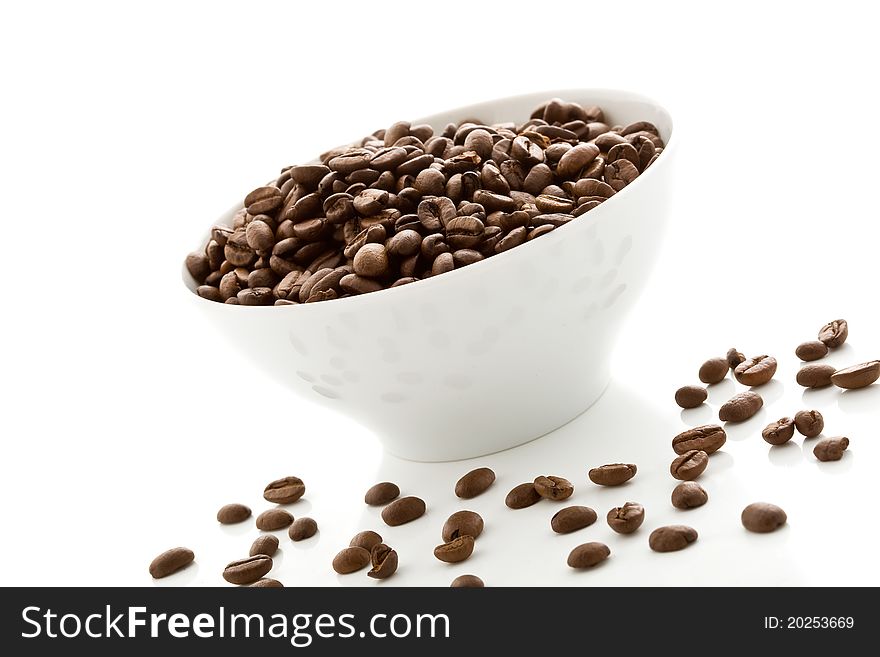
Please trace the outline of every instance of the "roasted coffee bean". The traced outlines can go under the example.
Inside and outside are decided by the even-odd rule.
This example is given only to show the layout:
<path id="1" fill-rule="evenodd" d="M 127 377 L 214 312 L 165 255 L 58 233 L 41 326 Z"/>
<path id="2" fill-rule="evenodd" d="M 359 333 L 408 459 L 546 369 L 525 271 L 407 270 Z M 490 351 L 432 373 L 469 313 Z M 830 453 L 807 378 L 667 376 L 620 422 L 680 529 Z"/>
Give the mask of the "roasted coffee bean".
<path id="1" fill-rule="evenodd" d="M 294 520 L 293 516 L 285 510 L 276 508 L 262 512 L 256 519 L 256 527 L 263 531 L 273 531 L 284 528 L 290 525 Z"/>
<path id="2" fill-rule="evenodd" d="M 679 509 L 685 510 L 695 508 L 704 505 L 708 500 L 708 495 L 703 487 L 697 483 L 692 481 L 686 481 L 677 485 L 673 490 L 671 496 L 671 501 L 673 506 Z"/>
<path id="3" fill-rule="evenodd" d="M 781 508 L 775 505 L 767 503 L 752 503 L 745 507 L 741 515 L 741 520 L 743 525 L 747 530 L 758 533 L 766 533 L 774 531 L 783 525 L 787 522 L 787 515 Z"/>
<path id="4" fill-rule="evenodd" d="M 827 345 L 818 340 L 801 343 L 795 350 L 796 355 L 803 361 L 812 361 L 820 359 L 824 357 L 828 354 L 829 349 Z"/>
<path id="5" fill-rule="evenodd" d="M 475 497 L 486 491 L 494 482 L 496 477 L 494 471 L 486 467 L 482 467 L 473 470 L 461 477 L 456 483 L 454 491 L 456 496 L 463 499 L 470 499 Z"/>
<path id="6" fill-rule="evenodd" d="M 249 552 L 249 556 L 255 556 L 261 554 L 271 557 L 276 553 L 279 545 L 279 541 L 277 537 L 270 534 L 260 536 L 253 542 Z"/>
<path id="7" fill-rule="evenodd" d="M 605 544 L 598 542 L 590 542 L 575 547 L 570 553 L 567 560 L 567 565 L 572 568 L 578 569 L 589 568 L 593 567 L 605 560 L 610 556 L 610 550 Z"/>
<path id="8" fill-rule="evenodd" d="M 383 506 L 389 503 L 400 495 L 400 490 L 398 486 L 391 482 L 381 482 L 371 487 L 365 494 L 364 500 L 367 505 L 376 506 Z"/>
<path id="9" fill-rule="evenodd" d="M 372 578 L 377 579 L 386 579 L 394 574 L 398 567 L 398 553 L 383 543 L 373 546 L 370 553 L 372 569 L 368 571 L 367 575 Z"/>
<path id="10" fill-rule="evenodd" d="M 818 436 L 824 430 L 824 419 L 820 412 L 815 410 L 808 411 L 804 410 L 799 412 L 795 415 L 794 422 L 796 430 L 807 438 L 812 438 Z"/>
<path id="11" fill-rule="evenodd" d="M 592 525 L 597 520 L 597 514 L 592 508 L 584 506 L 570 506 L 562 509 L 552 516 L 550 523 L 553 531 L 560 534 L 569 533 Z"/>
<path id="12" fill-rule="evenodd" d="M 820 440 L 815 446 L 813 452 L 816 458 L 820 461 L 836 461 L 841 459 L 844 451 L 849 447 L 849 439 L 846 437 L 833 437 Z"/>
<path id="13" fill-rule="evenodd" d="M 846 340 L 848 336 L 848 325 L 845 319 L 839 319 L 828 323 L 821 328 L 818 335 L 818 340 L 825 344 L 828 348 L 836 348 L 842 345 Z"/>
<path id="14" fill-rule="evenodd" d="M 152 561 L 149 567 L 149 572 L 152 577 L 156 579 L 163 578 L 176 572 L 187 566 L 194 561 L 195 557 L 193 551 L 183 547 L 177 547 L 166 551 L 159 555 Z"/>
<path id="15" fill-rule="evenodd" d="M 216 516 L 218 521 L 222 524 L 233 524 L 241 522 L 250 517 L 252 512 L 250 508 L 242 504 L 226 504 L 219 509 Z"/>
<path id="16" fill-rule="evenodd" d="M 577 179 L 581 173 L 600 153 L 600 149 L 596 144 L 583 143 L 575 146 L 563 155 L 556 167 L 556 174 L 563 179 Z"/>
<path id="17" fill-rule="evenodd" d="M 305 486 L 302 480 L 297 477 L 289 476 L 271 482 L 264 488 L 263 497 L 267 501 L 279 504 L 290 504 L 295 502 L 302 497 L 305 491 Z"/>
<path id="18" fill-rule="evenodd" d="M 702 425 L 697 427 L 687 430 L 675 436 L 672 440 L 672 447 L 676 454 L 681 455 L 693 450 L 699 450 L 711 455 L 726 443 L 726 432 L 720 425 Z"/>
<path id="19" fill-rule="evenodd" d="M 189 254 L 186 258 L 185 265 L 191 276 L 199 283 L 203 282 L 207 276 L 211 273 L 211 268 L 207 256 L 202 252 L 195 252 Z"/>
<path id="20" fill-rule="evenodd" d="M 223 577 L 229 583 L 240 585 L 250 584 L 258 580 L 268 573 L 273 568 L 273 562 L 272 558 L 264 554 L 259 554 L 231 562 L 224 568 Z"/>
<path id="21" fill-rule="evenodd" d="M 512 509 L 521 509 L 531 506 L 541 500 L 542 498 L 535 489 L 534 483 L 528 482 L 519 485 L 513 488 L 507 495 L 505 499 L 505 505 Z"/>
<path id="22" fill-rule="evenodd" d="M 674 478 L 679 480 L 688 481 L 695 479 L 705 470 L 708 464 L 708 455 L 703 450 L 690 450 L 674 459 L 670 467 L 670 472 Z"/>
<path id="23" fill-rule="evenodd" d="M 255 252 L 248 246 L 245 229 L 238 229 L 229 237 L 224 248 L 224 255 L 226 260 L 232 265 L 237 267 L 242 266 L 248 266 L 252 264 L 256 256 Z"/>
<path id="24" fill-rule="evenodd" d="M 279 581 L 275 579 L 271 578 L 262 578 L 246 586 L 256 588 L 283 588 L 283 584 Z"/>
<path id="25" fill-rule="evenodd" d="M 467 535 L 477 538 L 482 532 L 484 527 L 484 523 L 482 518 L 478 513 L 471 511 L 464 510 L 453 513 L 446 521 L 442 529 L 442 537 L 444 541 L 451 541 L 460 536 Z"/>
<path id="26" fill-rule="evenodd" d="M 731 370 L 735 370 L 736 367 L 746 360 L 745 356 L 735 348 L 732 348 L 728 350 L 726 357 L 728 365 Z"/>
<path id="27" fill-rule="evenodd" d="M 317 534 L 318 526 L 315 520 L 309 517 L 299 517 L 290 526 L 288 530 L 288 535 L 290 539 L 296 542 L 308 539 Z"/>
<path id="28" fill-rule="evenodd" d="M 275 237 L 272 228 L 265 222 L 261 220 L 254 220 L 247 225 L 245 235 L 248 246 L 255 251 L 266 251 L 271 250 L 275 243 Z"/>
<path id="29" fill-rule="evenodd" d="M 360 547 L 370 551 L 376 545 L 382 543 L 382 537 L 377 533 L 370 530 L 366 530 L 355 535 L 350 542 L 350 547 Z"/>
<path id="30" fill-rule="evenodd" d="M 735 378 L 743 385 L 754 386 L 764 385 L 771 380 L 777 369 L 777 362 L 775 358 L 766 355 L 762 355 L 747 359 L 735 368 L 734 373 Z"/>
<path id="31" fill-rule="evenodd" d="M 831 381 L 835 386 L 845 389 L 857 389 L 869 386 L 875 382 L 880 378 L 880 360 L 876 360 L 838 370 L 831 375 Z"/>
<path id="32" fill-rule="evenodd" d="M 629 534 L 634 532 L 644 523 L 645 513 L 644 507 L 640 504 L 631 502 L 627 502 L 621 507 L 616 507 L 610 510 L 606 516 L 606 520 L 611 529 L 620 534 Z"/>
<path id="33" fill-rule="evenodd" d="M 800 385 L 807 388 L 819 388 L 831 385 L 832 381 L 832 377 L 837 370 L 834 366 L 826 364 L 811 364 L 803 367 L 799 370 L 796 376 L 796 382 Z"/>
<path id="34" fill-rule="evenodd" d="M 271 305 L 275 299 L 271 288 L 267 287 L 261 288 L 250 288 L 241 290 L 236 296 L 239 304 L 249 306 L 256 306 Z"/>
<path id="35" fill-rule="evenodd" d="M 756 414 L 763 407 L 763 400 L 760 395 L 751 391 L 747 391 L 733 396 L 719 409 L 719 418 L 721 421 L 740 422 L 747 420 Z"/>
<path id="36" fill-rule="evenodd" d="M 434 548 L 434 556 L 439 560 L 448 563 L 457 563 L 463 561 L 472 555 L 475 543 L 474 537 L 469 535 L 461 535 L 456 538 Z"/>
<path id="37" fill-rule="evenodd" d="M 332 566 L 335 572 L 339 574 L 349 574 L 361 570 L 371 563 L 371 553 L 362 547 L 347 547 L 340 551 L 334 558 L 332 562 Z"/>
<path id="38" fill-rule="evenodd" d="M 713 358 L 704 362 L 700 368 L 698 375 L 701 382 L 708 384 L 714 384 L 723 380 L 726 376 L 729 370 L 729 366 L 726 358 Z"/>
<path id="39" fill-rule="evenodd" d="M 649 536 L 649 545 L 651 549 L 657 552 L 666 552 L 677 551 L 685 548 L 697 540 L 698 534 L 693 528 L 682 525 L 671 525 L 655 529 Z"/>
<path id="40" fill-rule="evenodd" d="M 682 409 L 690 409 L 698 407 L 706 401 L 708 394 L 706 388 L 689 384 L 678 389 L 675 394 L 675 401 Z"/>
<path id="41" fill-rule="evenodd" d="M 197 294 L 203 298 L 212 301 L 224 301 L 222 294 L 218 288 L 208 285 L 202 285 L 197 288 Z"/>
<path id="42" fill-rule="evenodd" d="M 780 445 L 789 441 L 794 436 L 794 420 L 789 417 L 784 417 L 771 423 L 764 428 L 762 432 L 762 436 L 765 441 L 772 445 Z"/>
<path id="43" fill-rule="evenodd" d="M 425 502 L 420 498 L 412 496 L 397 499 L 384 508 L 381 514 L 383 521 L 390 526 L 398 526 L 412 521 L 424 515 L 426 508 Z"/>
<path id="44" fill-rule="evenodd" d="M 637 466 L 634 464 L 616 463 L 601 466 L 590 470 L 588 476 L 593 483 L 606 486 L 615 486 L 620 485 L 633 478 L 637 472 Z"/>
<path id="45" fill-rule="evenodd" d="M 474 575 L 461 575 L 454 579 L 451 584 L 451 588 L 483 588 L 485 585 L 482 579 Z"/>
<path id="46" fill-rule="evenodd" d="M 566 479 L 555 476 L 539 476 L 534 481 L 534 487 L 537 493 L 543 498 L 556 501 L 566 499 L 572 495 L 574 491 L 574 486 Z"/>
<path id="47" fill-rule="evenodd" d="M 607 183 L 618 192 L 635 179 L 639 173 L 638 168 L 628 160 L 622 159 L 611 163 L 606 162 L 603 175 Z"/>
<path id="48" fill-rule="evenodd" d="M 268 213 L 280 207 L 284 200 L 280 190 L 276 187 L 272 186 L 266 186 L 255 189 L 247 195 L 244 201 L 244 205 L 250 215 L 254 216 Z"/>

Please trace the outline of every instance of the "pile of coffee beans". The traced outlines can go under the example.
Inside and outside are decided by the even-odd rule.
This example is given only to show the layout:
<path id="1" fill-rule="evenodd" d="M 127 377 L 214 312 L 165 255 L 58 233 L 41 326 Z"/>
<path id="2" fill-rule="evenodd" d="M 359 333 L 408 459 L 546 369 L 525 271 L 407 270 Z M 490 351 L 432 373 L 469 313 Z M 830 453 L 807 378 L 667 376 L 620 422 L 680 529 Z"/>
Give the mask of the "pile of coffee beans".
<path id="1" fill-rule="evenodd" d="M 197 293 L 208 300 L 241 305 L 284 305 L 315 302 L 368 293 L 405 284 L 458 269 L 513 248 L 553 231 L 603 203 L 638 177 L 655 161 L 665 147 L 656 126 L 646 121 L 610 126 L 601 108 L 553 99 L 541 104 L 523 124 L 510 122 L 486 125 L 476 120 L 447 125 L 439 135 L 429 126 L 400 121 L 353 144 L 322 153 L 319 163 L 285 167 L 276 180 L 249 193 L 229 226 L 215 226 L 204 249 L 186 256 L 186 268 L 199 285 Z"/>

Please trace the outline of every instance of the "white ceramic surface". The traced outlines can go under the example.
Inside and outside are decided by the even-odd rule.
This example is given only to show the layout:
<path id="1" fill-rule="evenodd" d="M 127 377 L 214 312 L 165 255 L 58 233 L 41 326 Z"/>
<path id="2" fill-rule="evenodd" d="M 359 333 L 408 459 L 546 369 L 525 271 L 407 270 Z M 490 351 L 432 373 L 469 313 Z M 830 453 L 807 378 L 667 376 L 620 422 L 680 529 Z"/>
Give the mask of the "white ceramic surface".
<path id="1" fill-rule="evenodd" d="M 653 100 L 621 91 L 579 89 L 547 91 L 469 106 L 416 120 L 441 130 L 446 123 L 474 116 L 487 123 L 525 120 L 536 105 L 550 96 L 604 107 L 609 124 L 648 120 L 656 124 L 668 146 L 659 159 L 628 187 L 592 211 L 534 241 L 465 268 L 399 288 L 329 302 L 283 307 L 239 307 L 207 301 L 192 293 L 196 285 L 184 268 L 184 280 L 194 306 L 206 313 L 233 344 L 298 393 L 349 416 L 374 431 L 391 453 L 413 460 L 434 461 L 461 459 L 494 452 L 532 440 L 570 421 L 597 400 L 609 382 L 609 360 L 620 326 L 651 272 L 667 217 L 667 200 L 675 146 L 670 115 Z M 229 225 L 235 207 L 217 221 Z M 302 440 L 291 425 L 291 440 Z"/>

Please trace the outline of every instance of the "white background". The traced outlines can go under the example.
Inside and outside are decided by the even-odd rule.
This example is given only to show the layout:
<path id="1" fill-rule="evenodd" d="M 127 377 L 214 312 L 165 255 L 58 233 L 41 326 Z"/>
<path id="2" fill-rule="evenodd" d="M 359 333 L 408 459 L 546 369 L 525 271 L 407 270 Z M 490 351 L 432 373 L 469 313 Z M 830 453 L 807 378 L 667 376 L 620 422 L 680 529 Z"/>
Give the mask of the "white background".
<path id="1" fill-rule="evenodd" d="M 179 544 L 196 550 L 198 564 L 160 583 L 217 585 L 225 562 L 245 555 L 256 532 L 251 523 L 224 529 L 213 518 L 219 505 L 237 500 L 263 511 L 262 488 L 271 479 L 293 473 L 307 481 L 307 496 L 290 511 L 316 518 L 322 530 L 314 539 L 293 545 L 283 532 L 274 575 L 288 585 L 447 585 L 457 573 L 476 572 L 490 585 L 763 584 L 880 584 L 876 563 L 880 386 L 857 392 L 803 392 L 794 382 L 794 347 L 831 318 L 849 319 L 851 339 L 829 362 L 844 365 L 880 357 L 880 314 L 877 303 L 878 61 L 877 22 L 855 3 L 696 3 L 671 9 L 656 3 L 350 3 L 6 3 L 0 11 L 3 261 L 7 281 L 2 326 L 1 560 L 3 585 L 152 585 L 146 566 L 157 552 Z M 680 144 L 673 220 L 656 273 L 618 341 L 612 385 L 595 408 L 547 438 L 473 463 L 413 464 L 383 455 L 375 439 L 351 422 L 296 399 L 245 361 L 185 301 L 179 262 L 214 218 L 279 169 L 395 121 L 503 95 L 572 86 L 625 88 L 657 97 L 672 110 Z M 740 387 L 728 381 L 712 388 L 709 407 L 681 414 L 671 399 L 676 386 L 695 381 L 698 364 L 734 345 L 749 354 L 770 353 L 781 359 L 778 379 L 764 390 L 769 408 L 732 432 L 702 479 L 711 501 L 701 509 L 681 513 L 669 505 L 671 437 L 689 425 L 711 421 L 718 405 Z M 601 521 L 575 535 L 556 536 L 549 530 L 550 502 L 514 513 L 502 504 L 506 490 L 541 473 L 566 476 L 578 487 L 571 502 L 595 507 Z M 809 406 L 825 413 L 828 435 L 848 434 L 853 446 L 839 463 L 819 464 L 801 438 L 775 449 L 759 438 L 764 423 Z M 384 584 L 331 572 L 330 560 L 357 530 L 376 528 L 400 554 L 400 573 Z M 445 516 L 462 507 L 481 512 L 487 528 L 469 562 L 449 567 L 431 557 Z M 361 500 L 366 487 L 387 478 L 428 501 L 429 513 L 411 525 L 390 529 Z M 762 499 L 786 508 L 790 525 L 773 535 L 748 535 L 738 521 L 743 505 Z M 657 555 L 646 547 L 650 528 L 672 522 L 692 524 L 700 541 L 682 553 Z M 628 538 L 614 535 L 602 519 L 607 510 L 628 500 L 642 501 L 649 516 L 643 529 Z M 463 505 L 451 493 L 461 473 L 484 463 L 496 469 L 499 482 L 483 496 Z M 585 478 L 588 467 L 619 460 L 638 463 L 639 475 L 624 489 L 598 489 Z M 613 558 L 592 572 L 574 573 L 564 565 L 570 547 L 592 539 L 608 543 Z"/>

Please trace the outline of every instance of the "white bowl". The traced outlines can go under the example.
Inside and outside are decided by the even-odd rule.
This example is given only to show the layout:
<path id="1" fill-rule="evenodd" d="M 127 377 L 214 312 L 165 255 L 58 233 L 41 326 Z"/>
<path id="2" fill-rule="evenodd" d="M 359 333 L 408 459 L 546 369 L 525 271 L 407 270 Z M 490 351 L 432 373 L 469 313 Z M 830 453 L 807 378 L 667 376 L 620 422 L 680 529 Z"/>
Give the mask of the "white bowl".
<path id="1" fill-rule="evenodd" d="M 637 94 L 609 90 L 556 90 L 495 100 L 418 119 L 441 131 L 448 122 L 476 117 L 485 122 L 524 121 L 538 104 L 551 96 L 603 107 L 609 124 L 649 120 L 657 126 L 667 146 L 660 158 L 631 184 L 603 204 L 546 235 L 475 264 L 399 288 L 320 303 L 275 307 L 248 307 L 210 302 L 194 294 L 196 283 L 184 268 L 183 277 L 193 304 L 208 315 L 233 344 L 298 393 L 347 414 L 375 432 L 390 453 L 413 460 L 437 461 L 467 458 L 502 450 L 537 438 L 575 418 L 599 398 L 610 379 L 609 362 L 620 325 L 642 289 L 656 257 L 666 221 L 670 171 L 676 145 L 670 115 L 656 102 Z M 216 222 L 230 226 L 235 207 Z"/>

